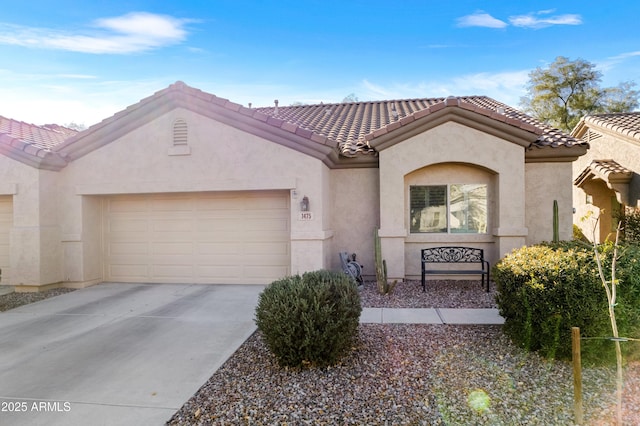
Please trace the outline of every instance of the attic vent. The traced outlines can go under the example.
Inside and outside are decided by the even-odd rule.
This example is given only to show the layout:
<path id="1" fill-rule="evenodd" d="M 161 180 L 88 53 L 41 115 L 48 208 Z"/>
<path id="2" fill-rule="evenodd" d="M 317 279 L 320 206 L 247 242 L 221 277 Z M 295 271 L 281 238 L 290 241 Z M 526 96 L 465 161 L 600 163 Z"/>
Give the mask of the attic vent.
<path id="1" fill-rule="evenodd" d="M 602 134 L 596 132 L 590 129 L 589 129 L 587 133 L 587 141 L 595 140 L 596 139 L 602 137 Z"/>
<path id="2" fill-rule="evenodd" d="M 182 145 L 187 145 L 188 139 L 188 133 L 187 124 L 184 119 L 178 119 L 174 121 L 173 130 L 173 146 Z"/>
<path id="3" fill-rule="evenodd" d="M 190 155 L 191 149 L 188 143 L 188 128 L 186 120 L 179 118 L 174 121 L 173 126 L 173 142 L 168 151 L 168 155 L 173 156 Z"/>

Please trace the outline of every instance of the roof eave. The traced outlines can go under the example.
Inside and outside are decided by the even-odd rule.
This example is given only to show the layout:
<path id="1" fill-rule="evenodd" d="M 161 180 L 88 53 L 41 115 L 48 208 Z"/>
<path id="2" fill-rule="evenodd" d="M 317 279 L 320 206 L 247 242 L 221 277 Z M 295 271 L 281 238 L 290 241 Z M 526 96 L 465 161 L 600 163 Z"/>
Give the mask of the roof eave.
<path id="1" fill-rule="evenodd" d="M 512 125 L 505 121 L 499 121 L 489 116 L 456 106 L 448 106 L 419 118 L 399 125 L 394 129 L 378 136 L 374 135 L 368 135 L 370 145 L 378 151 L 385 149 L 411 137 L 429 130 L 447 122 L 451 121 L 515 143 L 523 147 L 528 147 L 537 140 L 539 133 L 528 130 Z"/>
<path id="2" fill-rule="evenodd" d="M 576 160 L 581 156 L 585 155 L 588 149 L 588 145 L 582 144 L 581 145 L 565 146 L 554 147 L 550 146 L 546 146 L 542 147 L 538 146 L 533 146 L 525 151 L 525 163 L 568 162 L 572 162 Z"/>
<path id="3" fill-rule="evenodd" d="M 0 135 L 0 154 L 17 161 L 37 169 L 53 171 L 60 171 L 67 165 L 67 161 L 62 156 L 43 149 L 37 148 L 20 140 L 4 135 Z"/>
<path id="4" fill-rule="evenodd" d="M 337 153 L 336 143 L 278 118 L 265 115 L 257 111 L 187 86 L 182 83 L 173 85 L 101 122 L 73 137 L 57 148 L 59 153 L 70 160 L 75 160 L 121 137 L 147 123 L 177 108 L 183 108 L 249 133 L 317 158 L 329 167 L 334 167 L 342 162 Z"/>

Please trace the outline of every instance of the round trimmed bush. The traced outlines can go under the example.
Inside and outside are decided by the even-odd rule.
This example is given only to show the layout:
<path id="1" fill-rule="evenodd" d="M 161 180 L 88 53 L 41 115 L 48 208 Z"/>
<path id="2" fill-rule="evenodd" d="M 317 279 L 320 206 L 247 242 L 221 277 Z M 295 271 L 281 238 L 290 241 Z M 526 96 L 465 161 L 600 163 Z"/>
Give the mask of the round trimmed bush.
<path id="1" fill-rule="evenodd" d="M 322 270 L 283 278 L 270 284 L 259 296 L 255 321 L 269 349 L 277 358 L 279 365 L 289 367 L 322 367 L 333 365 L 350 350 L 356 337 L 361 309 L 360 298 L 357 287 L 346 274 Z"/>
<path id="2" fill-rule="evenodd" d="M 565 242 L 557 244 L 544 244 L 517 249 L 499 261 L 493 268 L 493 277 L 499 293 L 496 298 L 501 315 L 505 318 L 504 331 L 512 341 L 527 350 L 536 351 L 547 358 L 570 359 L 572 350 L 571 337 L 571 327 L 580 327 L 582 337 L 599 338 L 612 335 L 606 294 L 599 276 L 592 247 L 579 242 Z M 640 329 L 640 265 L 638 261 L 639 249 L 632 244 L 619 247 L 616 276 L 618 280 L 616 314 L 620 336 L 638 338 Z M 582 357 L 585 362 L 594 363 L 608 362 L 614 359 L 613 343 L 606 339 L 595 339 L 582 341 Z M 613 244 L 605 244 L 600 247 L 605 274 L 610 274 Z M 628 342 L 625 351 L 629 354 L 634 348 L 634 343 Z"/>

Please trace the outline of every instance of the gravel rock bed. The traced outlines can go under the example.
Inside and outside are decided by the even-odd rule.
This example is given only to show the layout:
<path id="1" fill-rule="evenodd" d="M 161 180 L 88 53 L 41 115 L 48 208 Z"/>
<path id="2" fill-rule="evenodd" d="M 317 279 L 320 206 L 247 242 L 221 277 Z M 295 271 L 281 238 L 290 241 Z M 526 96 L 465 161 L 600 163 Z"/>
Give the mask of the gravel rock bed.
<path id="1" fill-rule="evenodd" d="M 67 288 L 58 288 L 41 292 L 19 293 L 15 292 L 3 295 L 0 295 L 0 312 L 9 310 L 14 308 L 46 299 L 70 292 L 75 291 L 75 289 Z"/>
<path id="2" fill-rule="evenodd" d="M 495 301 L 496 289 L 495 283 L 491 282 L 489 292 L 486 292 L 480 280 L 428 280 L 425 292 L 420 281 L 407 281 L 398 283 L 391 293 L 387 295 L 379 295 L 375 282 L 365 282 L 360 291 L 362 307 L 390 308 L 498 308 Z"/>
<path id="3" fill-rule="evenodd" d="M 457 325 L 361 324 L 353 351 L 337 365 L 329 368 L 300 370 L 280 368 L 266 347 L 259 331 L 254 333 L 169 421 L 169 425 L 544 425 L 574 425 L 572 365 L 566 362 L 548 362 L 533 354 L 527 354 L 516 347 L 502 334 L 501 326 Z M 363 307 L 496 307 L 478 283 L 444 282 L 423 293 L 419 284 L 399 286 L 390 297 L 377 295 L 374 284 L 368 282 L 361 291 Z M 583 373 L 585 424 L 596 425 L 615 424 L 615 370 L 606 368 L 584 368 Z M 640 364 L 631 364 L 625 369 L 624 418 L 627 425 L 640 424 Z"/>

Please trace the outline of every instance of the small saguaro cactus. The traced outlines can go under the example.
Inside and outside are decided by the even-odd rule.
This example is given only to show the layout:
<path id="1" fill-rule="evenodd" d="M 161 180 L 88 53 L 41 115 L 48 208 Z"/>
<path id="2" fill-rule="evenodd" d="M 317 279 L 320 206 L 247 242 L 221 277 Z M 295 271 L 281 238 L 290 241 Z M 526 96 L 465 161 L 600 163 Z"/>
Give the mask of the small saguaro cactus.
<path id="1" fill-rule="evenodd" d="M 387 270 L 386 261 L 382 258 L 381 247 L 381 241 L 377 229 L 374 230 L 375 256 L 375 263 L 377 284 L 378 292 L 383 295 L 391 293 L 397 284 L 397 280 L 390 284 L 389 284 L 387 276 Z"/>

